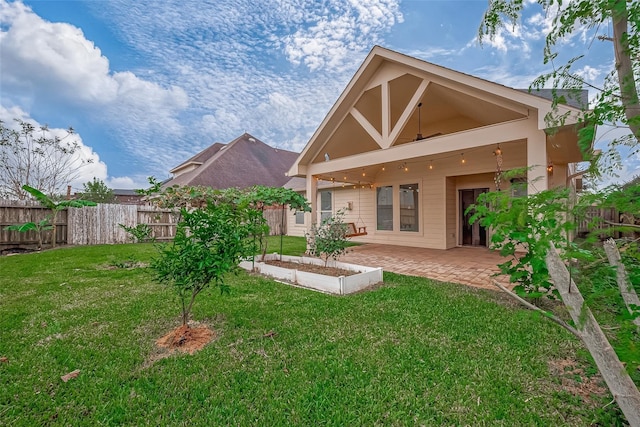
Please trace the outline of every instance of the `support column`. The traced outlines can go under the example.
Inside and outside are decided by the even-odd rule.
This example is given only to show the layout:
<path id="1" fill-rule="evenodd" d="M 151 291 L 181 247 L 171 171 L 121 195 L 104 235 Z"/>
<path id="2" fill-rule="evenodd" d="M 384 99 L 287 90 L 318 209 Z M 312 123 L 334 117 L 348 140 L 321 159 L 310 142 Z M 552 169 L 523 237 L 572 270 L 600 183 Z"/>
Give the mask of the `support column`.
<path id="1" fill-rule="evenodd" d="M 389 88 L 389 81 L 384 81 L 381 86 L 381 107 L 382 121 L 381 128 L 382 140 L 382 144 L 385 148 L 391 146 L 391 141 L 389 141 L 391 129 L 390 105 Z"/>
<path id="2" fill-rule="evenodd" d="M 309 221 L 305 221 L 310 227 L 312 223 L 317 223 L 317 181 L 316 177 L 308 173 L 306 176 L 306 197 L 311 207 L 311 213 L 307 213 L 304 215 L 311 219 Z"/>
<path id="3" fill-rule="evenodd" d="M 532 132 L 527 140 L 527 167 L 529 168 L 527 177 L 528 183 L 528 194 L 534 194 L 544 190 L 548 189 L 547 159 L 546 140 L 546 133 L 542 130 L 538 130 Z"/>

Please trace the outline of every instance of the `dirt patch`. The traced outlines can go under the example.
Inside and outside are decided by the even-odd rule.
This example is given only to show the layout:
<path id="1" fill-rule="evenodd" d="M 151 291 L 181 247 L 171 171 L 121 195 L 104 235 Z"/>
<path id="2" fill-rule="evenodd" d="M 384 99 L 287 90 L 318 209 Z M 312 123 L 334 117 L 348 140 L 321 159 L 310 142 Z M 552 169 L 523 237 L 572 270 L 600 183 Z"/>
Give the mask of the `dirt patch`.
<path id="1" fill-rule="evenodd" d="M 547 362 L 551 374 L 560 379 L 560 389 L 568 392 L 575 396 L 580 396 L 585 403 L 594 404 L 591 398 L 594 396 L 603 396 L 607 394 L 607 389 L 603 386 L 604 382 L 601 376 L 598 374 L 591 376 L 586 375 L 583 368 L 580 367 L 577 361 L 570 359 L 553 359 Z"/>
<path id="2" fill-rule="evenodd" d="M 8 256 L 36 252 L 37 250 L 36 249 L 26 248 L 15 247 L 13 248 L 8 248 L 0 250 L 0 256 Z"/>
<path id="3" fill-rule="evenodd" d="M 160 347 L 166 349 L 170 352 L 178 351 L 191 354 L 201 349 L 215 337 L 215 333 L 206 325 L 194 327 L 186 325 L 181 325 L 156 341 L 156 344 Z"/>
<path id="4" fill-rule="evenodd" d="M 343 269 L 311 264 L 282 261 L 274 260 L 269 260 L 264 263 L 284 268 L 291 269 L 330 276 L 334 277 L 347 276 L 358 274 L 357 271 Z"/>
<path id="5" fill-rule="evenodd" d="M 136 261 L 124 261 L 120 262 L 116 262 L 106 265 L 100 265 L 95 268 L 101 270 L 114 270 L 123 269 L 130 270 L 140 268 L 145 268 L 149 266 L 149 263 L 145 263 Z"/>

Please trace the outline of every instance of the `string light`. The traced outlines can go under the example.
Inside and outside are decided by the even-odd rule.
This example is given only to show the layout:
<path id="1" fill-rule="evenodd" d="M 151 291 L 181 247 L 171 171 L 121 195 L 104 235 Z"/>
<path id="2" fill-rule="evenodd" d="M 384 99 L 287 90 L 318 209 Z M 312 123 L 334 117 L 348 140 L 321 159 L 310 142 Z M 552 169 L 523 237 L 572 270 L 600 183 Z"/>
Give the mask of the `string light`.
<path id="1" fill-rule="evenodd" d="M 384 173 L 385 169 L 385 165 L 382 166 L 382 170 Z"/>
<path id="2" fill-rule="evenodd" d="M 553 164 L 552 165 L 551 161 L 547 167 L 548 174 L 549 173 L 553 173 Z"/>
<path id="3" fill-rule="evenodd" d="M 464 153 L 461 153 L 461 158 L 462 156 L 461 163 L 464 164 L 466 163 L 466 161 L 464 157 Z"/>
<path id="4" fill-rule="evenodd" d="M 433 170 L 433 161 L 430 161 L 429 168 L 431 170 Z"/>

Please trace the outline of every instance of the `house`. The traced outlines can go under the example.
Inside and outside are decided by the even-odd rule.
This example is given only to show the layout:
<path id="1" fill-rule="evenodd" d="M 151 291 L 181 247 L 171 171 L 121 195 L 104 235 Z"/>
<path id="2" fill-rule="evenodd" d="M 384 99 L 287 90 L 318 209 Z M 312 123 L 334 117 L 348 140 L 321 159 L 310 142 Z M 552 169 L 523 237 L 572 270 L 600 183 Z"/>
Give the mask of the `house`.
<path id="1" fill-rule="evenodd" d="M 219 189 L 236 187 L 243 188 L 258 185 L 281 187 L 289 180 L 286 173 L 297 157 L 298 153 L 272 147 L 259 140 L 248 133 L 244 134 L 227 144 L 215 143 L 169 171 L 174 176 L 163 185 L 167 187 L 175 185 L 186 186 L 206 186 Z"/>
<path id="2" fill-rule="evenodd" d="M 551 187 L 568 185 L 576 163 L 584 160 L 577 144 L 578 114 L 581 110 L 575 106 L 558 105 L 559 114 L 567 114 L 566 122 L 553 133 L 548 133 L 545 116 L 552 111 L 552 102 L 542 96 L 511 88 L 376 46 L 369 54 L 289 170 L 290 181 L 286 186 L 304 192 L 312 205 L 312 213 L 289 215 L 289 235 L 303 235 L 312 222 L 346 208 L 345 221 L 366 229 L 366 234 L 356 237 L 356 241 L 441 249 L 447 249 L 462 245 L 487 246 L 489 238 L 488 232 L 477 224 L 469 225 L 465 210 L 483 192 L 497 188 L 518 192 L 509 182 L 497 182 L 498 171 L 524 167 L 531 168 L 519 180 L 530 194 Z"/>
<path id="3" fill-rule="evenodd" d="M 129 189 L 113 189 L 114 199 L 114 203 L 130 205 L 144 205 L 149 203 L 143 199 L 143 195 L 139 194 L 137 190 Z"/>

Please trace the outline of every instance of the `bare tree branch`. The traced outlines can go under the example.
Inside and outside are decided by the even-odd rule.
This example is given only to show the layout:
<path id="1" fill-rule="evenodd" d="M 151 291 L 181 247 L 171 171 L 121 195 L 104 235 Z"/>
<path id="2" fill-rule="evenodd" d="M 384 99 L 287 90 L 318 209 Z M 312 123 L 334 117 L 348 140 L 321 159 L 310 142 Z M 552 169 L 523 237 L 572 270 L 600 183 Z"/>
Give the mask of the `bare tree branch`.
<path id="1" fill-rule="evenodd" d="M 494 280 L 493 284 L 504 292 L 508 295 L 516 300 L 525 306 L 530 309 L 541 313 L 547 318 L 561 326 L 571 333 L 575 336 L 582 341 L 582 337 L 579 331 L 574 328 L 556 316 L 552 313 L 546 311 L 530 303 L 505 287 L 501 284 Z"/>

